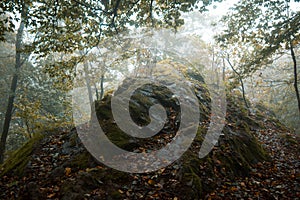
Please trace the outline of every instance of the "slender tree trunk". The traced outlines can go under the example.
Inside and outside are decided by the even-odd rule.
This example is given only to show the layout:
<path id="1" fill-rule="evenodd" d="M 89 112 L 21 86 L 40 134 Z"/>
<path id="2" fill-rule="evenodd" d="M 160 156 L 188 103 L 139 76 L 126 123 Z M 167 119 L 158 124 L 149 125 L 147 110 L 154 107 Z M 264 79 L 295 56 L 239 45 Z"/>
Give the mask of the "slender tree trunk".
<path id="1" fill-rule="evenodd" d="M 95 83 L 94 82 L 94 86 L 96 94 L 96 100 L 99 101 L 100 99 L 100 97 L 99 92 Z"/>
<path id="2" fill-rule="evenodd" d="M 237 75 L 241 85 L 242 89 L 242 94 L 245 105 L 247 108 L 251 108 L 250 107 L 247 102 L 245 94 L 245 90 L 243 80 L 240 73 L 234 68 L 229 59 L 228 57 L 227 59 L 226 59 L 228 63 L 236 75 Z"/>
<path id="3" fill-rule="evenodd" d="M 223 63 L 222 76 L 223 83 L 224 81 L 225 83 L 225 59 L 224 58 L 222 59 Z"/>
<path id="4" fill-rule="evenodd" d="M 242 93 L 244 102 L 247 108 L 250 108 L 248 104 L 246 99 L 245 92 L 244 84 L 242 78 L 240 78 L 241 85 L 242 89 Z"/>
<path id="5" fill-rule="evenodd" d="M 299 114 L 300 116 L 300 98 L 298 86 L 298 82 L 297 69 L 297 64 L 295 55 L 292 43 L 292 41 L 290 41 L 290 46 L 291 54 L 293 61 L 294 77 L 294 86 L 297 100 L 298 104 L 298 108 Z"/>
<path id="6" fill-rule="evenodd" d="M 88 95 L 91 108 L 93 104 L 93 95 L 91 87 L 90 77 L 88 68 L 88 64 L 87 61 L 84 61 L 83 64 L 84 76 L 86 84 L 86 86 L 88 90 Z M 86 54 L 82 51 L 80 51 L 80 53 L 82 56 Z"/>
<path id="7" fill-rule="evenodd" d="M 100 83 L 100 100 L 103 98 L 104 94 L 104 76 L 102 73 Z"/>
<path id="8" fill-rule="evenodd" d="M 88 65 L 86 61 L 84 61 L 84 71 L 85 75 L 86 87 L 87 85 L 89 99 L 90 105 L 91 107 L 93 104 L 93 95 L 91 87 L 90 79 L 89 76 L 90 76 L 88 70 Z"/>
<path id="9" fill-rule="evenodd" d="M 24 17 L 23 19 L 22 17 L 20 26 L 17 32 L 15 47 L 16 48 L 15 67 L 15 71 L 12 79 L 9 97 L 8 100 L 7 108 L 5 116 L 1 138 L 0 143 L 0 163 L 3 163 L 6 144 L 6 140 L 8 135 L 10 124 L 12 116 L 13 107 L 15 96 L 15 94 L 17 86 L 19 73 L 20 67 L 22 66 L 21 55 L 21 45 L 24 28 L 25 24 L 24 23 Z M 25 7 L 23 7 L 23 13 L 27 13 L 25 11 Z"/>
<path id="10" fill-rule="evenodd" d="M 298 86 L 298 81 L 297 68 L 297 64 L 294 50 L 293 45 L 293 40 L 291 34 L 289 37 L 289 43 L 290 47 L 291 55 L 293 62 L 294 78 L 294 87 L 296 95 L 298 105 L 299 117 L 300 119 L 300 96 Z M 290 15 L 290 8 L 289 1 L 286 1 L 286 5 L 287 17 L 288 19 Z M 287 29 L 294 26 L 289 23 L 287 27 L 285 28 Z"/>

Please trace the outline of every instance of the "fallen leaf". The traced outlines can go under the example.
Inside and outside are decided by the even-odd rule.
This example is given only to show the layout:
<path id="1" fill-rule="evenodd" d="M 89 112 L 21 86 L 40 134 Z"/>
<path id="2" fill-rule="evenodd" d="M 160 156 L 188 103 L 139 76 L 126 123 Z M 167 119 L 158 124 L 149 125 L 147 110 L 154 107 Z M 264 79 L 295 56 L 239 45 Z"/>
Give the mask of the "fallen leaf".
<path id="1" fill-rule="evenodd" d="M 155 183 L 155 181 L 151 179 L 149 179 L 148 182 L 149 185 L 154 185 Z"/>
<path id="2" fill-rule="evenodd" d="M 243 187 L 245 187 L 246 186 L 244 182 L 242 182 L 239 184 Z"/>
<path id="3" fill-rule="evenodd" d="M 51 198 L 55 196 L 57 194 L 53 193 L 48 195 L 47 194 L 47 198 Z"/>
<path id="4" fill-rule="evenodd" d="M 66 169 L 65 167 L 65 175 L 68 176 L 69 176 L 71 172 L 71 168 L 67 167 Z"/>

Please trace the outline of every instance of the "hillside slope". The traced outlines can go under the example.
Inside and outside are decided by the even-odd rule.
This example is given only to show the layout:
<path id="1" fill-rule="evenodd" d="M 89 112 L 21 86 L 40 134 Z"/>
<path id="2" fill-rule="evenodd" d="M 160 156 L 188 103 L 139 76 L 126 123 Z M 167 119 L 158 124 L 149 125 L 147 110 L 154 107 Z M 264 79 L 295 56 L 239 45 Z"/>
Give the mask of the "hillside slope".
<path id="1" fill-rule="evenodd" d="M 59 130 L 52 132 L 46 132 L 41 136 L 30 141 L 17 151 L 1 166 L 0 187 L 0 199 L 68 199 L 72 200 L 81 199 L 222 199 L 258 198 L 267 199 L 290 198 L 299 198 L 299 139 L 275 119 L 267 115 L 263 109 L 257 110 L 255 115 L 250 113 L 243 105 L 241 97 L 237 94 L 227 96 L 227 108 L 226 123 L 218 143 L 208 155 L 202 159 L 197 156 L 208 127 L 210 116 L 210 102 L 209 93 L 200 74 L 187 74 L 193 84 L 194 90 L 199 102 L 201 117 L 197 134 L 191 146 L 179 160 L 164 168 L 155 172 L 138 174 L 121 172 L 107 167 L 97 161 L 88 153 L 78 137 L 75 128 L 68 131 Z M 143 152 L 148 149 L 157 149 L 162 147 L 171 140 L 178 128 L 178 104 L 170 98 L 172 94 L 162 87 L 148 85 L 142 88 L 134 94 L 130 106 L 132 110 L 132 116 L 136 123 L 148 124 L 147 109 L 159 98 L 166 108 L 172 107 L 169 113 L 167 122 L 161 132 L 150 139 L 132 139 L 118 128 L 114 122 L 110 107 L 111 95 L 107 95 L 102 101 L 96 103 L 96 108 L 98 119 L 109 139 L 119 146 L 129 151 Z M 123 82 L 123 89 L 133 81 L 128 79 Z"/>

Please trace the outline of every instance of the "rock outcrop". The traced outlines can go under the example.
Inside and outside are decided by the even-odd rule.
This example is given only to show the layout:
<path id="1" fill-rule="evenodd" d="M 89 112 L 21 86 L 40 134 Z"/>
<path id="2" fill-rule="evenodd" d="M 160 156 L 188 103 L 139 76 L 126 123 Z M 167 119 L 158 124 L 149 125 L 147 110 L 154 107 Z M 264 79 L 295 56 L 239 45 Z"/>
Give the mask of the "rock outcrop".
<path id="1" fill-rule="evenodd" d="M 269 118 L 260 111 L 257 111 L 256 115 L 251 114 L 244 105 L 241 96 L 237 94 L 227 94 L 227 112 L 225 126 L 217 144 L 207 156 L 200 160 L 198 153 L 209 125 L 211 110 L 211 103 L 210 94 L 200 74 L 188 70 L 185 74 L 187 79 L 192 83 L 192 88 L 198 100 L 200 114 L 197 134 L 190 148 L 185 152 L 181 158 L 170 165 L 155 172 L 137 174 L 121 172 L 107 167 L 94 159 L 85 149 L 77 135 L 75 128 L 69 131 L 58 131 L 45 134 L 34 140 L 29 141 L 1 166 L 0 198 L 4 199 L 129 199 L 203 199 L 217 188 L 224 184 L 223 180 L 229 181 L 242 177 L 246 177 L 250 175 L 255 167 L 270 160 L 271 158 L 256 137 L 260 131 L 266 129 L 265 122 L 272 122 L 277 130 L 288 130 L 277 121 Z M 166 108 L 167 120 L 162 130 L 153 137 L 144 139 L 132 137 L 122 132 L 114 121 L 111 110 L 111 94 L 107 94 L 101 101 L 95 102 L 95 106 L 99 122 L 109 139 L 116 145 L 128 151 L 137 152 L 143 152 L 162 148 L 175 136 L 180 124 L 180 105 L 168 88 L 157 85 L 146 84 L 134 93 L 130 102 L 131 117 L 137 125 L 145 125 L 149 124 L 149 107 L 158 102 Z M 125 79 L 119 90 L 126 90 L 135 79 Z"/>

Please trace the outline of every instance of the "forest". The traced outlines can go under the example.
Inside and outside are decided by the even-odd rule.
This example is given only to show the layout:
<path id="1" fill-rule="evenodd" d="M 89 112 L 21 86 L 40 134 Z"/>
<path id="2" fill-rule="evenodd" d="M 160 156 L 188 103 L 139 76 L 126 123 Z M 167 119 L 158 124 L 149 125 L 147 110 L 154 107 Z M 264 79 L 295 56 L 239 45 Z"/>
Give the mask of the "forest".
<path id="1" fill-rule="evenodd" d="M 188 0 L 1 0 L 0 8 L 0 199 L 62 199 L 66 200 L 97 199 L 193 200 L 201 199 L 300 199 L 300 79 L 299 75 L 300 49 L 300 0 Z"/>

